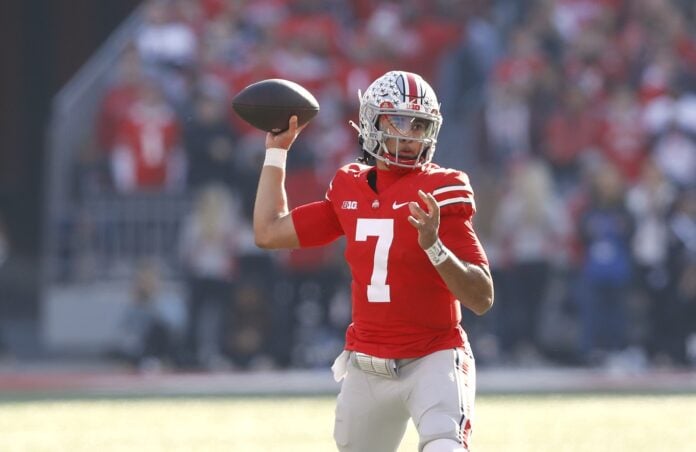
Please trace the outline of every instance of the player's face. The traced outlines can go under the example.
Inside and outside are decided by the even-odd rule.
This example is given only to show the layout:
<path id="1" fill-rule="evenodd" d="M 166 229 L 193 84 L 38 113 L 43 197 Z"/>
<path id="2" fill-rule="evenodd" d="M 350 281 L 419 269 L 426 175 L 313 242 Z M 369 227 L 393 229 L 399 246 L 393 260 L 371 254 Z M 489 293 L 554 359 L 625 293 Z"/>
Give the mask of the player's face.
<path id="1" fill-rule="evenodd" d="M 425 119 L 406 116 L 392 115 L 382 115 L 380 118 L 380 130 L 390 135 L 398 136 L 400 139 L 392 138 L 388 138 L 384 141 L 388 151 L 393 155 L 398 152 L 401 157 L 410 158 L 416 158 L 422 147 L 422 143 L 416 140 L 429 137 L 432 132 L 433 126 L 432 122 Z"/>

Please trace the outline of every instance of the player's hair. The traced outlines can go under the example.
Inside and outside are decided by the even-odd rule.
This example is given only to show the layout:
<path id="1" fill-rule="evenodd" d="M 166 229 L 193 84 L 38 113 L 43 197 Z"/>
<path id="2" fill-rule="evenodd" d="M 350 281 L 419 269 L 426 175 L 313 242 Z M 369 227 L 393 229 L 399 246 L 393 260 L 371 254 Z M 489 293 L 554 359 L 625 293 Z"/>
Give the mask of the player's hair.
<path id="1" fill-rule="evenodd" d="M 361 155 L 355 160 L 359 163 L 371 166 L 376 166 L 376 160 L 374 156 L 363 149 L 364 139 L 360 136 L 358 136 L 358 143 L 361 150 Z"/>

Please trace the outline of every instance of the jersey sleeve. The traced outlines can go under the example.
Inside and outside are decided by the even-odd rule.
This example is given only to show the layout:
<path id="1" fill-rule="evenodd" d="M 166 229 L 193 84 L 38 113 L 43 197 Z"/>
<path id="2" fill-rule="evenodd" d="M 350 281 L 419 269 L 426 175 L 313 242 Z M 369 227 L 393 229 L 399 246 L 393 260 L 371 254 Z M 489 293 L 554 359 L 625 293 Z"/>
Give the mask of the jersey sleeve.
<path id="1" fill-rule="evenodd" d="M 441 216 L 446 216 L 453 215 L 465 218 L 471 218 L 475 213 L 476 209 L 473 189 L 466 174 L 462 172 L 457 171 L 444 178 L 432 192 L 440 209 Z"/>
<path id="2" fill-rule="evenodd" d="M 466 219 L 456 216 L 448 216 L 441 219 L 439 235 L 442 242 L 448 248 L 461 260 L 471 264 L 488 266 L 488 260 L 485 252 L 474 230 L 471 219 Z"/>
<path id="3" fill-rule="evenodd" d="M 328 244 L 343 235 L 343 230 L 336 216 L 330 201 L 324 200 L 307 204 L 294 208 L 291 212 L 293 222 L 301 247 L 308 247 Z"/>
<path id="4" fill-rule="evenodd" d="M 476 265 L 488 265 L 488 260 L 485 252 L 475 232 L 472 221 L 476 210 L 473 190 L 468 177 L 465 173 L 457 171 L 442 181 L 441 185 L 433 190 L 433 194 L 440 208 L 441 222 L 439 234 L 443 243 L 461 260 Z"/>

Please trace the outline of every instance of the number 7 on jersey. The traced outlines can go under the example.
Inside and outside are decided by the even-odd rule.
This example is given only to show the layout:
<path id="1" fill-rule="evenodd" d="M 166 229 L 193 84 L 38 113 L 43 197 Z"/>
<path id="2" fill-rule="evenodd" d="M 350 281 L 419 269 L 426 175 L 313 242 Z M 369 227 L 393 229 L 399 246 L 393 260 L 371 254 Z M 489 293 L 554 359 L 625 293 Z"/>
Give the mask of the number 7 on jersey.
<path id="1" fill-rule="evenodd" d="M 390 287 L 386 284 L 387 274 L 387 268 L 389 252 L 393 239 L 394 233 L 393 227 L 394 223 L 394 219 L 372 219 L 358 218 L 356 228 L 356 241 L 366 241 L 368 236 L 377 236 L 377 241 L 374 254 L 372 275 L 370 283 L 367 287 L 367 298 L 369 302 L 390 302 Z"/>

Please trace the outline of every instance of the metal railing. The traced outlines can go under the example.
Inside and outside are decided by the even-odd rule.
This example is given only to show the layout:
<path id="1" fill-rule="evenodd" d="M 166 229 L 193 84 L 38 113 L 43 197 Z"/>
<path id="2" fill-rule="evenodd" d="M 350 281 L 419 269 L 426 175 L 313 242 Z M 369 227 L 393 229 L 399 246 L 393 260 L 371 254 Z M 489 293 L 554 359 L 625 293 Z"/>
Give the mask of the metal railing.
<path id="1" fill-rule="evenodd" d="M 81 201 L 72 218 L 65 219 L 59 226 L 56 251 L 47 257 L 51 273 L 47 284 L 77 284 L 103 280 L 116 280 L 127 281 L 132 278 L 136 262 L 144 258 L 158 260 L 164 277 L 176 277 L 179 273 L 178 245 L 180 226 L 190 207 L 190 197 L 179 194 L 145 193 L 134 195 L 101 194 Z"/>
<path id="2" fill-rule="evenodd" d="M 45 180 L 44 213 L 42 239 L 42 260 L 41 283 L 42 289 L 56 280 L 64 263 L 59 257 L 75 245 L 79 238 L 67 233 L 76 224 L 84 209 L 80 202 L 85 196 L 83 188 L 79 183 L 81 178 L 79 160 L 80 153 L 89 146 L 93 138 L 95 127 L 95 120 L 103 93 L 110 80 L 119 57 L 133 37 L 137 28 L 142 21 L 142 6 L 134 11 L 55 97 L 52 104 L 52 112 L 46 144 L 48 150 L 44 175 Z"/>

